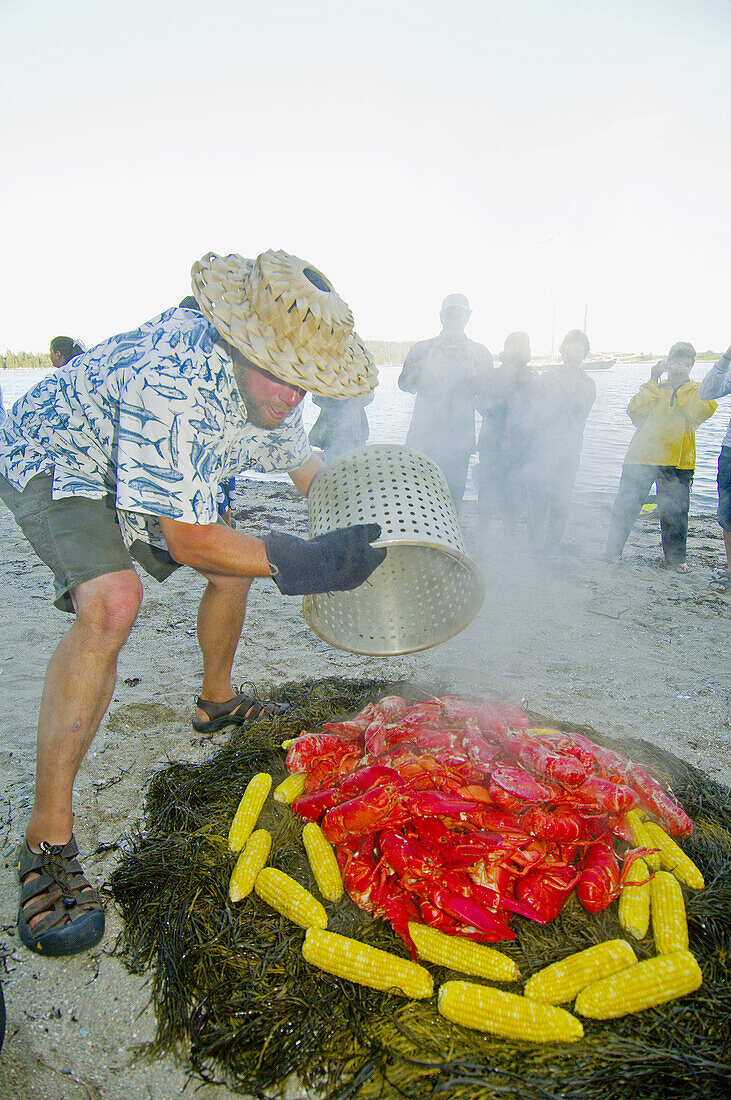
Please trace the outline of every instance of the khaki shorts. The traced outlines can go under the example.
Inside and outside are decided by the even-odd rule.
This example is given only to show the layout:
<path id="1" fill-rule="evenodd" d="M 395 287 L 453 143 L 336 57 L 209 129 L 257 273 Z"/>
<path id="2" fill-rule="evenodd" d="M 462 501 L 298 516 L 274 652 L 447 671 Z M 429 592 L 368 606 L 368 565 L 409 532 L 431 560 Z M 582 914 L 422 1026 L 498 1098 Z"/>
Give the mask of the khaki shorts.
<path id="1" fill-rule="evenodd" d="M 180 566 L 167 551 L 136 540 L 128 550 L 123 541 L 116 515 L 114 500 L 111 496 L 98 500 L 80 496 L 52 499 L 52 475 L 43 473 L 33 476 L 20 493 L 0 474 L 0 497 L 4 500 L 36 554 L 53 571 L 55 590 L 54 604 L 59 610 L 76 613 L 69 591 L 81 583 L 112 572 L 133 568 L 134 558 L 153 579 L 163 581 Z"/>

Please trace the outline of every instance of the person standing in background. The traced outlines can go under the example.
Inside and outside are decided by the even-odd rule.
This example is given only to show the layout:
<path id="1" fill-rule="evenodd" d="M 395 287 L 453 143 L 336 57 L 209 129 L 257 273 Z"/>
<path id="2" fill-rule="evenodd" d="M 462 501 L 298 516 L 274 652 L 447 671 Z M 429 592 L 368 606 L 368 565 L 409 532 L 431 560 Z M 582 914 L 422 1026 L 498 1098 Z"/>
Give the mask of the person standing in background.
<path id="1" fill-rule="evenodd" d="M 636 428 L 626 455 L 611 518 L 605 554 L 606 559 L 619 559 L 633 525 L 654 483 L 657 487 L 657 501 L 665 563 L 680 573 L 690 573 L 686 552 L 690 492 L 695 466 L 695 429 L 713 414 L 717 406 L 716 401 L 703 401 L 699 395 L 699 384 L 688 379 L 696 357 L 694 346 L 680 341 L 671 347 L 667 360 L 661 360 L 652 368 L 650 378 L 630 401 L 627 412 Z"/>
<path id="2" fill-rule="evenodd" d="M 50 345 L 50 357 L 52 366 L 57 369 L 67 364 L 72 359 L 86 351 L 85 345 L 79 340 L 66 336 L 57 336 L 52 339 Z"/>
<path id="3" fill-rule="evenodd" d="M 534 554 L 558 552 L 565 529 L 570 503 L 582 452 L 584 427 L 596 397 L 596 385 L 582 367 L 590 348 L 589 340 L 582 330 L 571 330 L 565 336 L 560 348 L 562 363 L 538 377 L 535 389 L 535 424 L 527 476 L 528 484 L 528 526 L 531 549 Z"/>
<path id="4" fill-rule="evenodd" d="M 495 513 L 500 513 L 506 537 L 514 536 L 518 517 L 525 503 L 526 487 L 526 467 L 529 460 L 532 437 L 537 376 L 529 368 L 531 353 L 529 337 L 526 332 L 513 332 L 507 336 L 500 358 L 501 363 L 483 394 L 478 398 L 477 409 L 483 417 L 478 443 L 479 462 L 478 473 L 478 508 L 482 521 L 487 525 Z"/>
<path id="5" fill-rule="evenodd" d="M 467 298 L 461 294 L 449 294 L 443 301 L 440 313 L 442 331 L 437 337 L 416 343 L 406 356 L 398 382 L 400 390 L 417 394 L 406 445 L 424 454 L 438 464 L 444 474 L 458 512 L 463 499 L 470 457 L 475 449 L 475 414 L 477 397 L 485 388 L 493 368 L 493 357 L 486 347 L 467 338 L 464 331 L 471 313 Z"/>
<path id="6" fill-rule="evenodd" d="M 309 440 L 312 445 L 322 449 L 322 458 L 327 466 L 343 454 L 366 445 L 369 434 L 369 427 L 365 406 L 373 401 L 373 395 L 369 394 L 363 397 L 340 399 L 314 395 L 313 402 L 321 410 L 317 420 L 309 432 Z"/>
<path id="7" fill-rule="evenodd" d="M 712 574 L 711 588 L 718 593 L 724 594 L 728 592 L 731 578 L 731 418 L 722 443 L 718 463 L 718 503 L 717 518 L 722 529 L 726 558 L 726 565 Z M 699 398 L 706 401 L 731 395 L 731 346 L 728 348 L 701 381 L 698 392 Z"/>

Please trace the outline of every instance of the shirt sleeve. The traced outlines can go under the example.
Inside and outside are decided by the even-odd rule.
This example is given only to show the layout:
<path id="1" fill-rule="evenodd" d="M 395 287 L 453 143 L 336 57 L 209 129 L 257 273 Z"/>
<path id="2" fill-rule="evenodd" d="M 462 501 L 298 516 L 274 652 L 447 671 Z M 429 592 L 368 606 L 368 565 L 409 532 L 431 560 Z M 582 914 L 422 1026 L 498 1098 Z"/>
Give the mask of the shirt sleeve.
<path id="1" fill-rule="evenodd" d="M 402 391 L 414 393 L 418 391 L 420 381 L 421 367 L 430 347 L 430 341 L 420 341 L 413 346 L 407 354 L 398 381 L 398 386 Z"/>
<path id="2" fill-rule="evenodd" d="M 579 413 L 585 422 L 588 417 L 596 398 L 596 386 L 593 380 L 585 375 L 585 381 L 580 396 L 581 399 Z"/>
<path id="3" fill-rule="evenodd" d="M 722 355 L 711 368 L 700 383 L 698 394 L 700 398 L 707 401 L 714 398 L 722 398 L 731 394 L 731 361 Z"/>
<path id="4" fill-rule="evenodd" d="M 260 473 L 289 472 L 302 466 L 313 453 L 302 420 L 302 406 L 300 403 L 277 429 L 267 430 L 249 426 L 238 467 L 242 472 L 248 469 Z"/>
<path id="5" fill-rule="evenodd" d="M 660 396 L 660 388 L 656 381 L 649 381 L 641 386 L 637 394 L 631 399 L 627 408 L 627 413 L 635 426 L 639 426 L 647 417 Z"/>
<path id="6" fill-rule="evenodd" d="M 706 401 L 699 398 L 699 388 L 697 384 L 691 383 L 686 383 L 675 392 L 675 400 L 692 427 L 697 427 L 713 415 L 717 408 L 717 401 Z"/>

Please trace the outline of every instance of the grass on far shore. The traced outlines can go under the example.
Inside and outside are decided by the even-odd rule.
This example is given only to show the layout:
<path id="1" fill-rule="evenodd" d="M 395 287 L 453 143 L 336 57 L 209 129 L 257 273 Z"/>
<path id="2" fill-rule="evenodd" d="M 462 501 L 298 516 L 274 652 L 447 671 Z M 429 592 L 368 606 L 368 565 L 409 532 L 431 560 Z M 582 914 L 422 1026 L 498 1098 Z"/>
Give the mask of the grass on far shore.
<path id="1" fill-rule="evenodd" d="M 373 357 L 377 366 L 402 366 L 406 355 L 413 345 L 414 341 L 390 341 L 366 340 L 366 345 Z M 50 371 L 52 367 L 49 354 L 21 351 L 15 353 L 7 350 L 5 355 L 0 355 L 0 369 L 30 369 Z M 648 353 L 641 353 L 625 356 L 639 362 L 652 361 L 664 357 L 660 354 Z M 721 353 L 708 350 L 698 354 L 697 359 L 703 361 L 714 361 L 720 357 Z M 616 353 L 620 358 L 622 353 Z"/>

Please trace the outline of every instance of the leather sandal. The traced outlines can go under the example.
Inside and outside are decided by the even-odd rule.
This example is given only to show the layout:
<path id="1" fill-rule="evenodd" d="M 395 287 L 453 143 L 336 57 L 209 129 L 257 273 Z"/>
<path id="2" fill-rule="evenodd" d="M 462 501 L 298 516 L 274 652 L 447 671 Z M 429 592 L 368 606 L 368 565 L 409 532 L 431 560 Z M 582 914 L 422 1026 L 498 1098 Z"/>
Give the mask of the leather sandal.
<path id="1" fill-rule="evenodd" d="M 720 568 L 712 573 L 709 585 L 712 590 L 720 594 L 724 594 L 728 592 L 731 587 L 731 567 Z"/>
<path id="2" fill-rule="evenodd" d="M 285 703 L 280 704 L 267 700 L 262 701 L 244 691 L 246 685 L 242 685 L 242 689 L 233 698 L 222 703 L 216 703 L 197 697 L 195 704 L 209 716 L 207 721 L 192 720 L 193 729 L 201 733 L 211 733 L 230 725 L 237 726 L 262 718 L 278 718 L 289 710 L 289 705 Z"/>
<path id="3" fill-rule="evenodd" d="M 32 852 L 25 839 L 19 850 L 18 871 L 21 888 L 18 928 L 21 940 L 31 951 L 48 956 L 65 956 L 85 951 L 99 943 L 104 933 L 105 923 L 104 911 L 100 898 L 90 885 L 77 858 L 78 848 L 73 834 L 67 845 L 50 845 L 41 841 L 41 853 Z M 34 917 L 40 918 L 30 927 Z"/>

